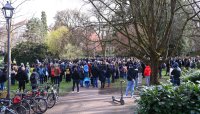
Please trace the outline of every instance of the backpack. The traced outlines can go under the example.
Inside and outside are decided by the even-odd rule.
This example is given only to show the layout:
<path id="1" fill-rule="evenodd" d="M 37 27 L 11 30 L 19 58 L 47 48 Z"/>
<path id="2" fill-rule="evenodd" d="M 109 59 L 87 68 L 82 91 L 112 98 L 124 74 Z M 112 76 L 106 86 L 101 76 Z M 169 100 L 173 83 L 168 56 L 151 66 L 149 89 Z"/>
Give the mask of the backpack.
<path id="1" fill-rule="evenodd" d="M 30 80 L 31 84 L 37 84 L 36 75 L 36 73 L 32 73 L 30 77 Z"/>

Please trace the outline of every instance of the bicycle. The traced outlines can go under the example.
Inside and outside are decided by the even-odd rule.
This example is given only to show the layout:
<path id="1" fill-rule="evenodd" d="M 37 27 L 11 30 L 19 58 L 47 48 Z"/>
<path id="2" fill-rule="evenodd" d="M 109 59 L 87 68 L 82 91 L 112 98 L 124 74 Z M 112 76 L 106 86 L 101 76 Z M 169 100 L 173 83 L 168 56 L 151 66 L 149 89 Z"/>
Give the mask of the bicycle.
<path id="1" fill-rule="evenodd" d="M 0 109 L 0 114 L 17 114 L 17 112 L 15 110 L 11 109 L 7 106 L 5 106 L 3 105 Z"/>
<path id="2" fill-rule="evenodd" d="M 12 114 L 26 114 L 26 110 L 25 107 L 20 104 L 21 100 L 20 98 L 16 96 L 16 98 L 15 96 L 12 100 L 10 99 L 0 99 L 0 100 L 2 107 L 2 111 L 6 110 L 5 111 L 5 113 Z"/>
<path id="3" fill-rule="evenodd" d="M 49 84 L 49 86 L 47 86 L 47 91 L 49 91 L 50 88 L 50 92 L 48 92 L 47 99 L 48 103 L 49 103 L 48 108 L 52 108 L 58 100 L 58 96 L 59 98 L 58 94 L 59 90 L 58 89 L 58 85 L 56 84 Z"/>
<path id="4" fill-rule="evenodd" d="M 38 88 L 38 90 L 42 93 L 40 95 L 44 97 L 45 99 L 46 97 L 48 108 L 52 108 L 58 100 L 58 86 L 53 84 L 47 83 L 43 88 L 43 91 L 41 88 L 42 88 L 41 86 L 39 90 Z"/>
<path id="5" fill-rule="evenodd" d="M 25 95 L 24 93 L 23 99 L 24 99 L 29 103 L 32 110 L 36 113 L 45 113 L 47 111 L 47 107 L 48 107 L 46 99 L 44 99 L 44 98 L 40 96 L 40 92 L 37 90 L 33 90 L 35 91 L 31 91 L 29 94 L 28 91 Z"/>

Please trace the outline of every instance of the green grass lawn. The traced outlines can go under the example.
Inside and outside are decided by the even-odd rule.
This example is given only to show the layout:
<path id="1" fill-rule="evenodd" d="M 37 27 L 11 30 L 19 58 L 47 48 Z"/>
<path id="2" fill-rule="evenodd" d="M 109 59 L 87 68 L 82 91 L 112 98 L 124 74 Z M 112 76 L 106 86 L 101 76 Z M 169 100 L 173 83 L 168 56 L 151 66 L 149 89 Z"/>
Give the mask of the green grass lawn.
<path id="1" fill-rule="evenodd" d="M 67 83 L 64 81 L 63 80 L 60 84 L 59 93 L 60 91 L 60 96 L 66 95 L 70 90 L 71 92 L 72 85 L 72 81 L 68 83 Z M 15 85 L 11 85 L 11 94 L 17 93 L 16 92 L 18 89 L 18 82 L 16 82 Z M 27 89 L 25 90 L 31 90 L 31 86 L 30 83 L 27 83 L 25 88 Z M 5 84 L 5 85 L 7 89 L 7 81 Z M 50 79 L 48 82 L 50 83 Z"/>

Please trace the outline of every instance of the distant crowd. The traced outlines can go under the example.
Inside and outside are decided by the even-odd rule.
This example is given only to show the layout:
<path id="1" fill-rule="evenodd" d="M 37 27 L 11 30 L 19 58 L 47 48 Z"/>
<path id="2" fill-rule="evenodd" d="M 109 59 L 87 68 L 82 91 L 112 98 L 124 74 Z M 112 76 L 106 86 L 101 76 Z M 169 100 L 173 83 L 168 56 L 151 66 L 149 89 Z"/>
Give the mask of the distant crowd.
<path id="1" fill-rule="evenodd" d="M 54 84 L 58 84 L 59 85 L 62 81 L 67 83 L 73 81 L 72 90 L 73 93 L 76 85 L 77 91 L 79 93 L 79 86 L 88 88 L 91 86 L 95 88 L 105 88 L 105 86 L 110 87 L 111 83 L 114 83 L 117 79 L 121 78 L 127 81 L 126 96 L 130 90 L 132 96 L 134 93 L 134 88 L 136 88 L 142 84 L 142 79 L 145 78 L 145 85 L 149 87 L 150 83 L 151 69 L 149 64 L 146 64 L 141 61 L 137 59 L 125 58 L 109 58 L 107 59 L 79 59 L 72 61 L 67 60 L 62 62 L 61 60 L 46 62 L 41 62 L 37 61 L 36 63 L 32 65 L 20 63 L 22 64 L 18 67 L 16 64 L 12 64 L 11 77 L 11 84 L 14 85 L 18 82 L 18 86 L 20 91 L 24 91 L 26 87 L 25 86 L 26 83 L 31 83 L 32 89 L 37 88 L 38 84 L 42 84 L 48 81 Z M 171 76 L 172 82 L 175 85 L 180 85 L 181 70 L 184 66 L 187 70 L 188 69 L 200 68 L 200 61 L 198 57 L 194 58 L 172 58 L 167 62 L 160 64 L 159 68 L 159 77 L 162 78 L 162 72 L 164 68 L 166 71 L 166 75 Z M 7 69 L 5 65 L 5 67 L 0 73 L 0 90 L 3 90 L 5 88 L 4 84 L 7 79 L 6 72 L 7 74 Z M 97 83 L 100 82 L 100 84 Z"/>

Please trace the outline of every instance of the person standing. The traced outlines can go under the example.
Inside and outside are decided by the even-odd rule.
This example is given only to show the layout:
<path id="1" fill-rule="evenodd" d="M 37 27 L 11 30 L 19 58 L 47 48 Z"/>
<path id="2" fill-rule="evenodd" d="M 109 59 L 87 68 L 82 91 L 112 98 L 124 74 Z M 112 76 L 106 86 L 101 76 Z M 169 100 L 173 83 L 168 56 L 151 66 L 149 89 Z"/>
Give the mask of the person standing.
<path id="1" fill-rule="evenodd" d="M 17 66 L 15 65 L 13 65 L 11 69 L 11 85 L 15 85 L 15 79 L 17 72 Z"/>
<path id="2" fill-rule="evenodd" d="M 92 71 L 93 83 L 93 87 L 99 88 L 98 87 L 98 80 L 99 74 L 99 70 L 97 66 L 97 64 L 95 64 L 92 66 L 92 70 L 91 73 Z"/>
<path id="3" fill-rule="evenodd" d="M 143 72 L 141 64 L 139 64 L 138 69 L 138 84 L 140 84 L 141 86 L 142 82 L 142 77 L 143 79 L 142 73 L 143 75 L 142 70 Z"/>
<path id="4" fill-rule="evenodd" d="M 7 68 L 6 67 L 1 71 L 0 69 L 0 90 L 3 91 L 5 87 L 4 83 L 6 82 L 7 78 L 6 79 L 7 75 L 6 77 L 7 72 Z"/>
<path id="5" fill-rule="evenodd" d="M 85 64 L 83 68 L 84 70 L 84 77 L 89 77 L 89 67 L 87 63 L 85 61 Z"/>
<path id="6" fill-rule="evenodd" d="M 58 65 L 59 64 L 55 64 L 54 75 L 55 75 L 54 78 L 54 84 L 58 84 L 58 87 L 60 82 L 60 77 L 61 71 Z"/>
<path id="7" fill-rule="evenodd" d="M 17 81 L 18 79 L 19 85 L 19 91 L 23 90 L 24 93 L 25 87 L 26 82 L 28 82 L 28 76 L 26 72 L 24 65 L 23 67 L 21 67 L 16 76 Z"/>
<path id="8" fill-rule="evenodd" d="M 30 81 L 32 89 L 32 90 L 37 89 L 39 82 L 39 75 L 36 71 L 36 69 L 33 69 L 33 71 L 30 77 Z"/>
<path id="9" fill-rule="evenodd" d="M 131 96 L 135 95 L 134 94 L 134 84 L 136 76 L 136 71 L 134 74 L 134 69 L 131 63 L 129 66 L 127 78 L 127 82 L 128 80 L 127 85 L 125 95 L 128 96 L 128 92 L 131 91 Z"/>
<path id="10" fill-rule="evenodd" d="M 65 73 L 66 77 L 65 75 L 66 79 L 65 81 L 67 82 L 71 82 L 71 70 L 69 66 L 70 65 L 67 65 Z"/>
<path id="11" fill-rule="evenodd" d="M 171 73 L 172 77 L 172 82 L 174 86 L 179 86 L 180 84 L 180 82 L 181 70 L 178 66 L 178 64 L 176 61 L 173 66 L 174 68 Z"/>
<path id="12" fill-rule="evenodd" d="M 74 92 L 75 86 L 76 84 L 77 89 L 77 93 L 79 93 L 79 87 L 80 75 L 79 75 L 77 67 L 74 67 L 74 72 L 72 74 L 73 83 L 72 92 Z"/>
<path id="13" fill-rule="evenodd" d="M 83 86 L 84 84 L 83 85 L 84 77 L 84 73 L 83 66 L 80 66 L 79 71 L 78 70 L 80 77 L 80 81 L 79 82 L 81 87 L 85 87 Z"/>
<path id="14" fill-rule="evenodd" d="M 116 74 L 115 71 L 114 63 L 112 63 L 111 66 L 111 80 L 112 78 L 111 82 L 114 83 L 115 81 Z"/>
<path id="15" fill-rule="evenodd" d="M 135 87 L 138 88 L 138 69 L 136 61 L 133 66 L 133 73 L 134 77 L 133 75 L 135 83 Z"/>
<path id="16" fill-rule="evenodd" d="M 106 70 L 106 79 L 108 84 L 107 87 L 110 87 L 110 84 L 111 80 L 110 82 L 111 73 L 111 69 L 109 65 L 107 65 Z"/>
<path id="17" fill-rule="evenodd" d="M 42 64 L 40 64 L 37 70 L 38 73 L 40 78 L 40 84 L 43 84 L 44 82 L 44 78 L 45 74 L 44 69 Z"/>
<path id="18" fill-rule="evenodd" d="M 65 66 L 66 67 L 64 62 L 63 61 L 60 65 L 61 74 L 60 75 L 60 82 L 62 82 L 62 78 L 63 80 L 65 73 L 65 68 L 66 70 Z"/>
<path id="19" fill-rule="evenodd" d="M 106 76 L 105 78 L 106 74 L 106 65 L 104 64 L 103 63 L 100 67 L 100 72 L 99 79 L 101 82 L 101 88 L 102 90 L 105 86 Z"/>
<path id="20" fill-rule="evenodd" d="M 150 81 L 151 69 L 149 65 L 150 64 L 147 64 L 144 70 L 144 74 L 146 81 L 146 86 L 150 86 Z"/>
<path id="21" fill-rule="evenodd" d="M 53 64 L 51 64 L 50 68 L 50 72 L 51 82 L 52 84 L 56 84 L 54 83 L 55 81 L 54 82 L 55 79 L 55 70 L 53 69 L 55 69 Z"/>
<path id="22" fill-rule="evenodd" d="M 89 67 L 87 63 L 85 61 L 85 65 L 83 66 L 84 72 L 84 79 L 83 83 L 84 83 L 86 88 L 89 88 L 90 84 L 89 70 Z"/>

